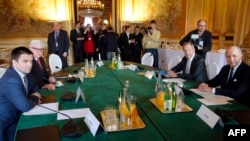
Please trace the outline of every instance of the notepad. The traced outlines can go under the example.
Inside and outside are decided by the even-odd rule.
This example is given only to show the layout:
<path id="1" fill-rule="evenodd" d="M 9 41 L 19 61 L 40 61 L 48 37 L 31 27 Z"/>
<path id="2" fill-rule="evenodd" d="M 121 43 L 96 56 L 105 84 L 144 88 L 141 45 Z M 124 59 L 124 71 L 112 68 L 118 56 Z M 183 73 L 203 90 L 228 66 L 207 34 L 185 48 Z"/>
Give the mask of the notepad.
<path id="1" fill-rule="evenodd" d="M 51 125 L 44 126 L 31 128 L 25 129 L 21 129 L 17 131 L 16 137 L 16 141 L 60 141 L 60 136 L 58 128 L 59 127 L 55 124 Z"/>

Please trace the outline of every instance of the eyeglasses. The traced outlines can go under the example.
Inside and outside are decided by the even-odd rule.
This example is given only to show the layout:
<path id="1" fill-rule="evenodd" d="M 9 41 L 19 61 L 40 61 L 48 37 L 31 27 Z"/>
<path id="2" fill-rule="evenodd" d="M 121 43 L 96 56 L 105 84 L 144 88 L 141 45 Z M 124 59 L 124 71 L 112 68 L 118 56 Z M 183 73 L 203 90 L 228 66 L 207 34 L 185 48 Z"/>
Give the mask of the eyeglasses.
<path id="1" fill-rule="evenodd" d="M 43 52 L 45 50 L 43 49 L 36 48 L 34 47 L 30 47 L 36 51 L 38 51 Z"/>

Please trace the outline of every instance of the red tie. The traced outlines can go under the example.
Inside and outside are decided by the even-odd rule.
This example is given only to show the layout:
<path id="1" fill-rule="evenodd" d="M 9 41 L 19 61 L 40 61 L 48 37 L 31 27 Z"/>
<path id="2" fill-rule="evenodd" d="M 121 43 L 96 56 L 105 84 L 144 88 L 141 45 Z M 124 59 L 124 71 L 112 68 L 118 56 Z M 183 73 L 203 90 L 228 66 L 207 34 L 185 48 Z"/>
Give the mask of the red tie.
<path id="1" fill-rule="evenodd" d="M 39 58 L 37 60 L 37 64 L 38 64 L 41 70 L 42 70 L 42 66 Z"/>

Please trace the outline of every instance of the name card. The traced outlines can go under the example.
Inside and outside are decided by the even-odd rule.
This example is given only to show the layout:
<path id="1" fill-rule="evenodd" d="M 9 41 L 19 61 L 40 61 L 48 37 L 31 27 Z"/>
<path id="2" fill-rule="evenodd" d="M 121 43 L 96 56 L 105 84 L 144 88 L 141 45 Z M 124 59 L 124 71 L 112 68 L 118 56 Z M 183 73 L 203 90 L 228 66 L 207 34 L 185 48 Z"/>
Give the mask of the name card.
<path id="1" fill-rule="evenodd" d="M 191 39 L 198 39 L 199 37 L 199 35 L 197 34 L 192 34 L 191 37 Z"/>
<path id="2" fill-rule="evenodd" d="M 153 79 L 151 78 L 155 76 L 155 73 L 152 71 L 147 71 L 144 76 L 149 79 Z"/>
<path id="3" fill-rule="evenodd" d="M 103 61 L 99 60 L 101 61 L 99 61 L 96 63 L 98 67 L 100 67 L 104 65 Z"/>
<path id="4" fill-rule="evenodd" d="M 197 112 L 196 115 L 202 119 L 207 125 L 213 129 L 218 122 L 219 122 L 219 124 L 223 126 L 223 123 L 219 116 L 205 106 L 203 105 L 201 105 L 201 106 Z"/>
<path id="5" fill-rule="evenodd" d="M 138 69 L 136 65 L 131 64 L 128 66 L 128 70 L 129 69 L 133 71 L 137 70 Z"/>
<path id="6" fill-rule="evenodd" d="M 76 100 L 75 101 L 77 104 L 80 97 L 81 95 L 81 97 L 86 104 L 85 96 L 83 92 L 79 86 L 76 93 Z"/>
<path id="7" fill-rule="evenodd" d="M 91 111 L 90 109 L 86 116 L 84 120 L 84 121 L 88 127 L 91 132 L 93 136 L 95 136 L 98 130 L 100 123 Z"/>

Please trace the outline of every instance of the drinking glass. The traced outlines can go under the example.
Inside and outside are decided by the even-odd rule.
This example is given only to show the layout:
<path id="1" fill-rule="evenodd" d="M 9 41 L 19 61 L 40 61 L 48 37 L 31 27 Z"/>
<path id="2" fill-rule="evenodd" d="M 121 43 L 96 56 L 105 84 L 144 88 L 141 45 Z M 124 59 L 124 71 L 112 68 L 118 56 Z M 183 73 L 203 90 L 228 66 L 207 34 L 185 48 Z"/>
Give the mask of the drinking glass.
<path id="1" fill-rule="evenodd" d="M 117 130 L 119 126 L 118 125 L 119 121 L 117 115 L 117 108 L 114 107 L 110 105 L 108 105 L 104 110 L 105 120 L 104 120 L 106 127 L 108 131 L 112 131 Z"/>
<path id="2" fill-rule="evenodd" d="M 137 97 L 133 95 L 130 95 L 128 98 L 130 107 L 131 119 L 132 122 L 135 121 L 138 115 L 137 108 L 136 107 L 136 103 Z"/>

